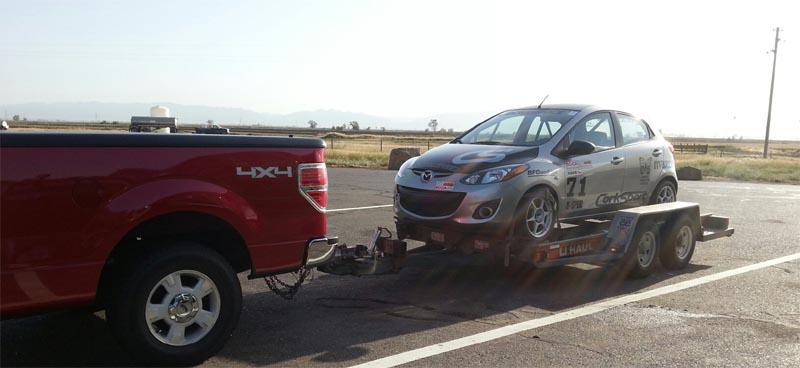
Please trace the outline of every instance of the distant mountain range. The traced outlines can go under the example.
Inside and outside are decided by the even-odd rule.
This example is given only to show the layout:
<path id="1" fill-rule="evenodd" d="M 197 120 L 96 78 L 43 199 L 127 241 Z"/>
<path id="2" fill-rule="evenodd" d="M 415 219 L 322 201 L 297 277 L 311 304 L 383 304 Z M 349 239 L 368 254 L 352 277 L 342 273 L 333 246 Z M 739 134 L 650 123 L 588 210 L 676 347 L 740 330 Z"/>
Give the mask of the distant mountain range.
<path id="1" fill-rule="evenodd" d="M 318 123 L 318 127 L 323 128 L 346 124 L 351 121 L 357 121 L 362 128 L 371 127 L 404 130 L 425 130 L 430 119 L 437 119 L 440 128 L 447 129 L 451 128 L 458 131 L 467 129 L 491 116 L 496 112 L 458 113 L 444 113 L 439 115 L 414 118 L 384 117 L 362 113 L 333 110 L 300 111 L 284 115 L 252 111 L 247 109 L 193 105 L 188 105 L 166 102 L 140 103 L 74 102 L 62 103 L 31 103 L 0 105 L 0 111 L 4 114 L 2 119 L 9 120 L 15 115 L 32 120 L 71 121 L 112 121 L 129 122 L 131 116 L 148 116 L 151 107 L 158 105 L 169 107 L 171 116 L 177 117 L 179 122 L 190 123 L 204 123 L 209 119 L 220 125 L 254 125 L 258 124 L 268 126 L 308 126 L 308 121 L 313 120 Z"/>

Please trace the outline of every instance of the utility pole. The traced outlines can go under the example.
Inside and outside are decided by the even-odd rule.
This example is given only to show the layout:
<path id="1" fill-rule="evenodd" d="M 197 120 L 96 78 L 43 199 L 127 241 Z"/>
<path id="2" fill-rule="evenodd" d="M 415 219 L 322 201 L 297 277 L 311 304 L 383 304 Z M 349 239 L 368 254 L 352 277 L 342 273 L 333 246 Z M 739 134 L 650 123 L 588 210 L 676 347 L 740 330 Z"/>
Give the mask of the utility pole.
<path id="1" fill-rule="evenodd" d="M 768 158 L 769 132 L 771 119 L 771 114 L 773 95 L 775 75 L 776 62 L 777 58 L 778 44 L 780 40 L 779 37 L 780 28 L 778 26 L 775 30 L 775 42 L 774 49 L 770 51 L 773 53 L 773 64 L 771 82 L 770 91 L 768 112 L 766 129 L 766 133 L 764 147 L 763 157 L 764 159 Z"/>

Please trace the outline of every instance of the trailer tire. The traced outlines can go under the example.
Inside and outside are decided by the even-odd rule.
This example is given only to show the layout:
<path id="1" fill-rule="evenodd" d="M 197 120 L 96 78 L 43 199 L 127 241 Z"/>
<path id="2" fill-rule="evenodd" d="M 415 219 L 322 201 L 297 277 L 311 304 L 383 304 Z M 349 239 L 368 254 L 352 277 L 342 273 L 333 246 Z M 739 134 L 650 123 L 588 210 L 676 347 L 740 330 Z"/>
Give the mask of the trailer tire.
<path id="1" fill-rule="evenodd" d="M 228 262 L 218 253 L 199 244 L 188 242 L 180 242 L 149 247 L 149 253 L 128 261 L 116 275 L 110 301 L 106 311 L 108 322 L 115 337 L 135 359 L 145 364 L 160 365 L 195 365 L 201 363 L 219 351 L 230 336 L 238 322 L 242 302 L 241 288 L 236 274 Z"/>
<path id="2" fill-rule="evenodd" d="M 645 221 L 636 226 L 636 230 L 629 247 L 621 263 L 621 270 L 627 277 L 636 279 L 649 276 L 653 271 L 657 263 L 660 239 L 658 232 L 658 228 L 654 222 L 650 221 Z"/>
<path id="3" fill-rule="evenodd" d="M 535 243 L 541 243 L 546 241 L 554 231 L 558 219 L 557 202 L 554 196 L 547 188 L 539 187 L 523 196 L 519 204 L 515 218 L 516 219 L 515 228 L 518 235 Z"/>
<path id="4" fill-rule="evenodd" d="M 684 215 L 679 218 L 671 228 L 664 240 L 659 256 L 662 266 L 667 269 L 674 270 L 681 269 L 687 266 L 693 255 L 696 243 L 696 235 L 694 232 L 694 225 L 690 218 Z"/>

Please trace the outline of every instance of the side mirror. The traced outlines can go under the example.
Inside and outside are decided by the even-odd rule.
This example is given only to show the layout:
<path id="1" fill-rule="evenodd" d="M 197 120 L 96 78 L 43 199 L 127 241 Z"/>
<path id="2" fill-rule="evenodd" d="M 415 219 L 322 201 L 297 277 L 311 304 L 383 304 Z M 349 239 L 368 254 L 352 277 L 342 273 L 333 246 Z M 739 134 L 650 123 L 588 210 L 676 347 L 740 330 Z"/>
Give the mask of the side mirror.
<path id="1" fill-rule="evenodd" d="M 562 152 L 566 156 L 576 156 L 589 154 L 595 152 L 596 147 L 593 143 L 586 141 L 581 140 L 577 140 L 572 142 L 569 146 L 566 151 Z"/>

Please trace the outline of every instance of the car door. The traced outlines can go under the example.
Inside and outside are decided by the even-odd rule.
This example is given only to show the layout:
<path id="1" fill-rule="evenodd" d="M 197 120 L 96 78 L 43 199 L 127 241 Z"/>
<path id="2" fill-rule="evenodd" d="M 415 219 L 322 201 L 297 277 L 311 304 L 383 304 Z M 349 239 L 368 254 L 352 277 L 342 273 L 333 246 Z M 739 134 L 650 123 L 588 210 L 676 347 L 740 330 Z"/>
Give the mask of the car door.
<path id="1" fill-rule="evenodd" d="M 596 150 L 592 153 L 578 156 L 566 157 L 561 160 L 564 168 L 565 178 L 562 185 L 560 199 L 560 217 L 565 218 L 584 216 L 608 211 L 611 203 L 603 199 L 612 196 L 618 196 L 622 189 L 623 183 L 624 158 L 616 147 L 616 131 L 614 127 L 611 112 L 596 112 L 586 117 L 575 125 L 559 144 L 560 147 L 569 147 L 570 143 L 576 140 L 582 140 L 590 142 L 596 146 Z"/>
<path id="2" fill-rule="evenodd" d="M 654 136 L 646 124 L 642 120 L 624 112 L 616 112 L 615 114 L 619 128 L 618 133 L 621 142 L 621 149 L 626 159 L 623 187 L 626 194 L 625 198 L 624 207 L 632 207 L 648 203 L 653 187 L 657 184 L 659 173 L 654 166 L 655 162 L 664 155 L 664 148 Z"/>

